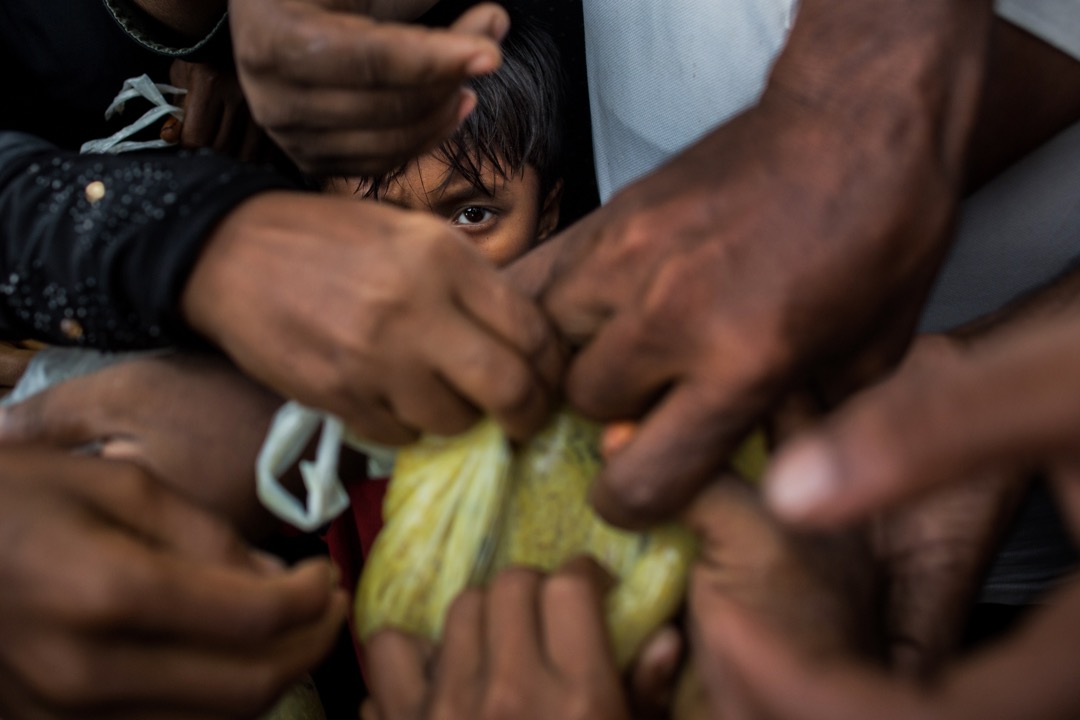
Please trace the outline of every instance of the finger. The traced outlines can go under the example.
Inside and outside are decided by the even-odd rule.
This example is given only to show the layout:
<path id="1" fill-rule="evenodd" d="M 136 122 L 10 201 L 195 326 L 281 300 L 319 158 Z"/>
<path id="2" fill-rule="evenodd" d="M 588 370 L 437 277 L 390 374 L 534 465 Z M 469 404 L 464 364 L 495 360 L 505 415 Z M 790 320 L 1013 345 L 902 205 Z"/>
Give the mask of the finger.
<path id="1" fill-rule="evenodd" d="M 635 718 L 666 718 L 673 704 L 683 650 L 683 639 L 678 630 L 670 625 L 664 625 L 646 640 L 639 655 L 630 671 L 630 696 Z"/>
<path id="2" fill-rule="evenodd" d="M 601 421 L 608 421 L 640 417 L 678 376 L 680 369 L 675 367 L 669 346 L 655 343 L 654 334 L 648 331 L 636 317 L 629 313 L 623 313 L 613 320 L 602 325 L 584 348 L 577 354 L 568 370 L 565 383 L 567 397 L 573 406 L 586 416 Z"/>
<path id="3" fill-rule="evenodd" d="M 474 588 L 463 591 L 454 601 L 447 613 L 443 636 L 443 643 L 439 653 L 435 677 L 435 689 L 432 707 L 446 706 L 450 707 L 469 708 L 476 702 L 482 676 L 488 666 L 486 607 L 484 591 Z"/>
<path id="4" fill-rule="evenodd" d="M 492 331 L 512 348 L 530 361 L 538 376 L 551 390 L 560 386 L 564 362 L 563 350 L 552 327 L 538 307 L 529 299 L 503 280 L 501 276 L 489 274 L 485 266 L 482 272 L 466 272 L 456 286 L 457 297 L 465 310 Z"/>
<path id="5" fill-rule="evenodd" d="M 277 77 L 306 85 L 371 88 L 425 85 L 436 82 L 460 82 L 470 76 L 493 72 L 501 64 L 501 52 L 496 41 L 479 34 L 392 23 L 379 23 L 358 15 L 328 12 L 305 8 L 308 12 L 298 13 L 294 23 L 280 27 L 274 45 L 281 48 L 277 53 L 273 71 Z M 240 64 L 247 64 L 240 45 Z M 303 62 L 286 62 L 294 57 L 303 57 Z"/>
<path id="6" fill-rule="evenodd" d="M 88 661 L 89 667 L 75 669 L 90 674 L 85 683 L 95 696 L 85 699 L 97 705 L 120 702 L 129 706 L 148 704 L 230 716 L 252 716 L 270 705 L 305 672 L 321 661 L 334 644 L 348 604 L 346 593 L 338 591 L 326 613 L 316 622 L 267 643 L 236 642 L 226 647 L 201 647 L 186 637 L 177 642 L 154 643 L 118 641 L 114 638 L 99 648 Z"/>
<path id="7" fill-rule="evenodd" d="M 544 647 L 552 665 L 565 678 L 582 680 L 615 676 L 615 661 L 607 629 L 604 610 L 604 599 L 613 579 L 597 562 L 585 556 L 573 559 L 544 581 L 540 602 L 540 611 L 543 625 Z"/>
<path id="8" fill-rule="evenodd" d="M 420 717 L 424 701 L 428 693 L 428 682 L 424 672 L 425 660 L 421 645 L 415 638 L 396 630 L 382 630 L 373 635 L 365 644 L 364 653 L 370 681 L 370 688 L 380 717 L 390 720 L 408 720 Z"/>
<path id="9" fill-rule="evenodd" d="M 96 511 L 110 522 L 131 530 L 178 555 L 197 561 L 251 568 L 256 565 L 250 548 L 227 522 L 175 493 L 165 485 L 131 463 L 111 460 L 101 465 L 109 469 L 90 487 L 76 488 Z"/>
<path id="10" fill-rule="evenodd" d="M 359 716 L 360 720 L 383 720 L 383 716 L 380 713 L 376 704 L 370 697 L 363 700 L 360 709 Z"/>
<path id="11" fill-rule="evenodd" d="M 499 573 L 490 585 L 485 606 L 486 618 L 485 628 L 487 648 L 487 655 L 490 659 L 490 673 L 493 685 L 500 685 L 499 678 L 512 681 L 511 686 L 516 686 L 528 673 L 535 674 L 543 666 L 542 633 L 540 614 L 540 592 L 542 577 L 537 571 L 524 568 L 510 568 Z"/>
<path id="12" fill-rule="evenodd" d="M 504 39 L 510 28 L 510 19 L 506 10 L 500 5 L 493 3 L 482 3 L 469 9 L 450 25 L 449 29 L 454 32 L 479 36 L 488 38 L 496 42 L 500 42 Z"/>
<path id="13" fill-rule="evenodd" d="M 648 278 L 639 276 L 654 273 L 655 269 L 647 264 L 635 262 L 633 252 L 622 258 L 620 243 L 608 242 L 608 236 L 614 237 L 622 233 L 621 220 L 617 212 L 607 212 L 602 208 L 585 217 L 544 244 L 555 248 L 537 262 L 539 272 L 545 275 L 540 291 L 541 305 L 562 336 L 573 345 L 584 345 L 616 314 L 614 309 L 629 307 L 636 298 L 625 298 L 625 287 L 644 287 Z M 608 276 L 613 269 L 621 275 L 626 275 L 624 284 L 595 282 L 596 277 Z"/>
<path id="14" fill-rule="evenodd" d="M 725 403 L 715 400 L 715 392 L 691 382 L 674 387 L 643 420 L 638 430 L 624 447 L 609 459 L 592 487 L 591 500 L 598 513 L 610 522 L 620 527 L 644 527 L 669 517 L 686 507 L 700 488 L 725 464 L 738 440 L 746 431 L 746 418 L 756 417 L 756 412 L 740 412 L 736 403 Z"/>
<path id="15" fill-rule="evenodd" d="M 283 134 L 274 127 L 261 122 L 286 153 L 304 160 L 305 170 L 322 175 L 352 175 L 375 176 L 389 171 L 433 148 L 455 132 L 461 121 L 475 106 L 475 97 L 470 91 L 460 90 L 456 98 L 443 105 L 437 112 L 422 118 L 412 125 L 398 125 L 381 129 L 352 129 L 313 131 L 293 131 Z"/>
<path id="16" fill-rule="evenodd" d="M 565 240 L 565 234 L 546 241 L 511 263 L 502 270 L 503 274 L 519 292 L 538 301 L 545 286 L 549 284 Z"/>
<path id="17" fill-rule="evenodd" d="M 345 398 L 340 408 L 328 408 L 343 418 L 351 433 L 357 437 L 380 444 L 391 446 L 398 446 L 412 443 L 418 439 L 420 434 L 417 428 L 408 425 L 395 415 L 384 400 L 372 400 L 366 397 L 360 398 Z"/>
<path id="18" fill-rule="evenodd" d="M 394 413 L 405 425 L 427 433 L 450 436 L 464 432 L 480 418 L 480 412 L 450 387 L 439 377 L 421 370 L 398 378 L 397 392 L 392 393 Z"/>
<path id="19" fill-rule="evenodd" d="M 975 660 L 952 674 L 942 691 L 943 704 L 947 709 L 943 716 L 951 718 L 991 717 L 1003 720 L 1027 718 L 1065 719 L 1077 717 L 1080 712 L 1080 692 L 1073 674 L 1060 664 L 1075 660 L 1075 649 L 1080 641 L 1080 586 L 1075 581 L 1052 597 L 1046 608 L 1027 621 L 1019 632 L 996 647 L 977 656 Z"/>
<path id="20" fill-rule="evenodd" d="M 708 617 L 698 617 L 693 624 L 694 656 L 710 706 L 718 716 L 733 705 L 754 717 L 781 717 L 787 720 L 864 720 L 869 717 L 884 720 L 912 719 L 932 716 L 920 697 L 909 687 L 857 667 L 838 665 L 825 666 L 794 654 L 754 616 L 729 603 L 715 603 Z"/>
<path id="21" fill-rule="evenodd" d="M 893 378 L 859 396 L 820 429 L 795 442 L 776 460 L 766 477 L 767 498 L 774 510 L 790 521 L 816 525 L 847 521 L 883 505 L 896 503 L 934 485 L 965 479 L 984 469 L 1000 466 L 1004 470 L 1073 445 L 1073 429 L 1080 424 L 1080 406 L 1073 401 L 1080 389 L 1080 376 L 1069 359 L 1080 352 L 1080 337 L 1074 333 L 1039 329 L 997 344 L 988 343 L 975 352 L 937 344 L 923 344 Z"/>
<path id="22" fill-rule="evenodd" d="M 99 394 L 94 391 L 94 383 L 81 383 L 77 377 L 34 395 L 21 402 L 0 409 L 0 445 L 17 445 L 31 443 L 42 443 L 70 448 L 76 448 L 95 440 L 102 439 L 102 424 L 93 422 L 90 416 L 97 414 Z"/>
<path id="23" fill-rule="evenodd" d="M 350 128 L 369 130 L 384 130 L 416 125 L 433 116 L 441 117 L 444 122 L 457 116 L 460 108 L 462 87 L 459 81 L 439 83 L 426 83 L 418 86 L 370 89 L 315 86 L 308 89 L 292 90 L 296 98 L 295 103 L 283 103 L 263 109 L 260 119 L 263 124 L 279 130 L 301 130 L 326 131 Z"/>
<path id="24" fill-rule="evenodd" d="M 210 92 L 207 82 L 194 82 L 185 99 L 185 113 L 181 128 L 181 145 L 190 148 L 213 148 L 224 120 L 224 109 L 222 101 Z"/>
<path id="25" fill-rule="evenodd" d="M 527 439 L 542 426 L 549 415 L 552 404 L 551 392 L 539 379 L 526 359 L 499 339 L 487 334 L 469 319 L 458 315 L 449 315 L 425 337 L 427 359 L 446 382 L 464 397 L 493 416 L 511 438 Z"/>
<path id="26" fill-rule="evenodd" d="M 126 613 L 126 623 L 150 632 L 166 632 L 195 641 L 220 644 L 268 641 L 284 633 L 321 620 L 330 608 L 339 577 L 326 559 L 310 559 L 292 569 L 275 575 L 262 575 L 251 570 L 194 563 L 166 555 L 139 560 L 137 553 L 127 553 L 138 560 L 133 566 L 115 572 L 119 590 L 130 590 L 132 601 L 118 600 L 107 593 L 100 601 Z"/>

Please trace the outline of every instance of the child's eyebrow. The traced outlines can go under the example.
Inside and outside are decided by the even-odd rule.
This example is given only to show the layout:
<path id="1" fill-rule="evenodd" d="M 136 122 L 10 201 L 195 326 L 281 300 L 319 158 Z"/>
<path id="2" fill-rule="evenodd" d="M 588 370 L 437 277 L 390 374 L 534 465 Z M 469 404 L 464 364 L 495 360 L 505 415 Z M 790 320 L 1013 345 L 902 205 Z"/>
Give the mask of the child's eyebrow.
<path id="1" fill-rule="evenodd" d="M 472 201 L 491 201 L 497 194 L 499 188 L 494 188 L 495 192 L 489 192 L 485 189 L 477 188 L 464 177 L 458 176 L 437 191 L 429 194 L 433 209 L 444 209 L 451 206 L 455 206 Z"/>

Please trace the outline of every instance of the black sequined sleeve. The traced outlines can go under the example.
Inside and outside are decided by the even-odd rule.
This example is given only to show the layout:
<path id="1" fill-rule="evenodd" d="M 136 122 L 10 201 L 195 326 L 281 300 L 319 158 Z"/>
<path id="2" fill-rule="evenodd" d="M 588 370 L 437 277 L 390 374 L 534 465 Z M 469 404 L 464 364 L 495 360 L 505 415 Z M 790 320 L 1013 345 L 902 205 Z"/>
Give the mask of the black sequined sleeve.
<path id="1" fill-rule="evenodd" d="M 204 241 L 218 220 L 245 199 L 265 190 L 287 187 L 288 183 L 273 172 L 242 164 L 206 151 L 178 154 L 82 155 L 60 150 L 44 141 L 21 133 L 0 132 L 0 332 L 8 337 L 110 349 L 134 349 L 176 344 L 190 338 L 179 313 L 178 300 Z"/>

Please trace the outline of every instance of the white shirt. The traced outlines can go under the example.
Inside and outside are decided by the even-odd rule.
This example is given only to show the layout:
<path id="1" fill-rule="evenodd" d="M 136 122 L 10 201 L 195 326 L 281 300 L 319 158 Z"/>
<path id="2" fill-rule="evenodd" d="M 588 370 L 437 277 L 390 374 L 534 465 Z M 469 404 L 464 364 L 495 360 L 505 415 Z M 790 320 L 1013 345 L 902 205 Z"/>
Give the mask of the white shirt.
<path id="1" fill-rule="evenodd" d="M 607 200 L 615 191 L 647 172 L 713 128 L 754 103 L 762 92 L 770 67 L 782 47 L 796 9 L 796 0 L 584 0 L 586 46 L 597 175 L 602 199 Z M 1006 18 L 1080 58 L 1080 0 L 998 0 L 998 11 Z"/>

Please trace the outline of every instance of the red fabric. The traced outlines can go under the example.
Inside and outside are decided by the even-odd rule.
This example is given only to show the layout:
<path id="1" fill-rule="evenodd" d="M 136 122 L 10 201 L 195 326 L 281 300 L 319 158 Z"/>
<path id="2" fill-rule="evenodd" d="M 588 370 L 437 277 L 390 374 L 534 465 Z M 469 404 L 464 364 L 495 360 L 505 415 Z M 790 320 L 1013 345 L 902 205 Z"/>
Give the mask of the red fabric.
<path id="1" fill-rule="evenodd" d="M 386 478 L 374 478 L 348 484 L 350 507 L 338 518 L 331 523 L 325 536 L 330 556 L 341 572 L 341 585 L 353 598 L 365 559 L 370 551 L 374 541 L 383 524 L 382 508 L 388 482 Z M 349 612 L 349 624 L 357 658 L 363 672 L 363 660 L 352 612 Z"/>

